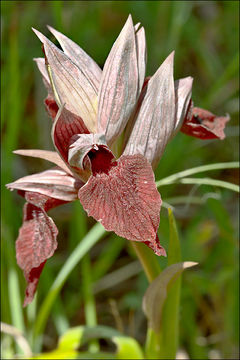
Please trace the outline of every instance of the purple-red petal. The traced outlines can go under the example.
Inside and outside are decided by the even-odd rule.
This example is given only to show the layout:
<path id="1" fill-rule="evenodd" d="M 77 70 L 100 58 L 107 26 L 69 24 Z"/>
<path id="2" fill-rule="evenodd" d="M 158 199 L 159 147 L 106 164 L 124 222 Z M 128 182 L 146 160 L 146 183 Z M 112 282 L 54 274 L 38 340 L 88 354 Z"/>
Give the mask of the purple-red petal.
<path id="1" fill-rule="evenodd" d="M 81 202 L 88 215 L 93 217 L 98 221 L 102 223 L 106 230 L 115 232 L 116 234 L 129 240 L 144 242 L 155 251 L 156 255 L 165 255 L 164 248 L 163 250 L 158 241 L 157 234 L 160 218 L 160 214 L 161 200 L 160 195 L 156 188 L 153 171 L 148 161 L 141 155 L 135 155 L 131 156 L 122 156 L 118 161 L 114 162 L 112 167 L 104 172 L 97 172 L 89 178 L 88 182 L 80 189 L 78 195 Z"/>
<path id="2" fill-rule="evenodd" d="M 74 135 L 79 134 L 89 134 L 89 132 L 81 118 L 75 114 L 71 113 L 70 111 L 63 107 L 61 114 L 54 125 L 53 132 L 53 141 L 57 149 L 65 162 L 68 162 L 68 151 L 70 140 Z M 56 118 L 59 108 L 56 102 L 52 96 L 48 96 L 45 100 L 45 105 L 48 113 L 53 121 Z"/>
<path id="3" fill-rule="evenodd" d="M 46 99 L 44 101 L 46 109 L 49 115 L 52 119 L 53 120 L 54 120 L 57 114 L 59 108 L 56 102 L 52 96 L 50 95 L 48 95 Z"/>
<path id="4" fill-rule="evenodd" d="M 40 276 L 42 272 L 44 266 L 46 262 L 46 259 L 45 261 L 41 263 L 38 267 L 32 269 L 29 273 L 25 273 L 25 277 L 27 281 L 28 284 L 25 293 L 25 297 L 23 305 L 24 307 L 31 303 L 34 297 L 34 295 L 36 291 Z"/>
<path id="5" fill-rule="evenodd" d="M 25 194 L 26 203 L 24 206 L 24 213 L 23 224 L 19 231 L 19 234 L 16 243 L 16 249 L 17 263 L 23 271 L 27 282 L 27 286 L 25 295 L 24 306 L 30 303 L 33 299 L 41 273 L 47 259 L 52 256 L 57 247 L 57 243 L 56 239 L 58 232 L 57 228 L 52 219 L 47 215 L 46 211 L 66 202 L 64 201 L 47 197 L 47 196 L 35 193 L 27 192 Z"/>
<path id="6" fill-rule="evenodd" d="M 76 200 L 77 198 L 78 189 L 84 184 L 82 181 L 75 178 L 66 173 L 65 171 L 58 167 L 56 167 L 51 169 L 38 173 L 21 178 L 12 183 L 6 185 L 8 189 L 13 190 L 21 190 L 27 193 L 35 193 L 35 195 L 40 194 L 44 195 L 55 201 L 58 199 L 69 202 Z M 49 199 L 47 203 L 50 201 Z"/>
<path id="7" fill-rule="evenodd" d="M 229 115 L 219 117 L 208 111 L 207 110 L 195 107 L 191 108 L 190 109 L 187 115 L 181 128 L 181 131 L 186 134 L 192 136 L 205 140 L 212 139 L 219 139 L 223 140 L 225 138 L 224 129 L 227 123 L 230 119 Z"/>
<path id="8" fill-rule="evenodd" d="M 80 117 L 72 113 L 65 108 L 64 108 L 60 116 L 54 124 L 52 134 L 54 143 L 61 156 L 62 156 L 65 162 L 68 162 L 68 152 L 71 138 L 75 135 L 80 134 L 90 134 Z"/>

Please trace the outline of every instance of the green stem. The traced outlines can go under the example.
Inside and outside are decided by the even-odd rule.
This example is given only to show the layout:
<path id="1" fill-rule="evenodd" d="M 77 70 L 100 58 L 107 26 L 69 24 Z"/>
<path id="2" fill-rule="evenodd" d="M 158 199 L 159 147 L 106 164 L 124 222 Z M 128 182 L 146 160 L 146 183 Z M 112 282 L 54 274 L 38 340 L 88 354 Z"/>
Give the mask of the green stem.
<path id="1" fill-rule="evenodd" d="M 138 258 L 141 263 L 147 278 L 149 282 L 151 282 L 158 276 L 161 271 L 161 270 L 157 257 L 151 249 L 150 249 L 145 245 L 141 243 L 137 242 L 131 242 L 131 244 L 136 253 Z"/>

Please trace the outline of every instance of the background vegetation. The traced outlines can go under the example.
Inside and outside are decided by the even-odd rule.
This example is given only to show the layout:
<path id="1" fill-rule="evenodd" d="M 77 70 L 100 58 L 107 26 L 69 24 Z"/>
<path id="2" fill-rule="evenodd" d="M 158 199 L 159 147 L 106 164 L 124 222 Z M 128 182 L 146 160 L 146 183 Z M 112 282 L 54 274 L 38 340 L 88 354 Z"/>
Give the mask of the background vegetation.
<path id="1" fill-rule="evenodd" d="M 185 169 L 205 164 L 238 160 L 239 111 L 238 104 L 238 43 L 239 25 L 238 21 L 239 1 L 1 1 L 2 39 L 2 171 L 2 321 L 12 325 L 22 331 L 35 351 L 40 351 L 40 344 L 34 341 L 33 330 L 42 304 L 62 267 L 95 221 L 86 217 L 79 203 L 63 206 L 50 212 L 59 229 L 58 248 L 53 258 L 47 262 L 39 283 L 37 298 L 26 310 L 22 308 L 25 285 L 24 277 L 16 264 L 14 244 L 21 224 L 23 199 L 16 194 L 5 190 L 5 184 L 22 176 L 47 169 L 49 164 L 41 160 L 20 157 L 12 154 L 13 149 L 26 148 L 52 149 L 50 134 L 51 122 L 44 110 L 43 100 L 46 94 L 41 78 L 31 58 L 42 56 L 40 42 L 31 30 L 32 25 L 53 40 L 45 27 L 48 23 L 74 40 L 102 66 L 113 43 L 130 13 L 135 23 L 140 21 L 145 28 L 148 47 L 148 60 L 147 75 L 151 75 L 171 51 L 175 48 L 175 79 L 190 75 L 194 77 L 193 98 L 197 106 L 204 107 L 219 115 L 229 113 L 232 119 L 226 130 L 227 138 L 223 141 L 203 141 L 178 134 L 168 146 L 156 172 L 156 180 Z M 180 326 L 180 345 L 191 359 L 229 359 L 238 358 L 238 214 L 236 193 L 208 185 L 191 185 L 175 184 L 160 188 L 162 199 L 174 208 L 181 240 L 182 260 L 198 261 L 199 266 L 184 273 L 181 297 Z M 101 239 L 73 269 L 52 305 L 46 326 L 42 326 L 43 335 L 42 348 L 46 352 L 55 348 L 58 337 L 71 326 L 95 323 L 95 310 L 98 324 L 116 327 L 143 343 L 146 333 L 146 321 L 141 308 L 142 297 L 148 285 L 145 275 L 128 242 L 110 233 L 105 233 Z M 167 250 L 169 233 L 167 210 L 162 208 L 159 235 L 161 242 Z M 3 358 L 11 358 L 19 350 L 10 336 L 2 335 Z M 237 184 L 238 170 L 230 169 L 211 172 L 212 177 Z M 110 349 L 109 344 L 101 342 L 102 349 Z M 166 259 L 159 258 L 159 264 L 166 265 Z"/>

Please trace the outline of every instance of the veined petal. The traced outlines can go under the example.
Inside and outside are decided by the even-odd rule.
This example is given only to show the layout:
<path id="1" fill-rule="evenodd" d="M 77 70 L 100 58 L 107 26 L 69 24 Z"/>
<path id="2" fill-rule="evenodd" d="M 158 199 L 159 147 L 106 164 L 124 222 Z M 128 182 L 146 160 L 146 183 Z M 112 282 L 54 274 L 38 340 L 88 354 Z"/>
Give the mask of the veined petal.
<path id="1" fill-rule="evenodd" d="M 108 172 L 96 172 L 79 191 L 78 195 L 81 202 L 88 215 L 93 217 L 103 225 L 107 231 L 113 231 L 118 235 L 130 240 L 143 242 L 153 249 L 157 255 L 164 255 L 165 253 L 158 241 L 157 234 L 160 218 L 161 199 L 155 185 L 154 176 L 151 166 L 143 156 L 138 155 L 132 156 L 123 156 L 117 161 L 114 164 Z"/>
<path id="2" fill-rule="evenodd" d="M 35 61 L 40 72 L 42 76 L 42 79 L 46 89 L 47 89 L 48 95 L 47 99 L 45 101 L 50 99 L 55 102 L 54 97 L 53 89 L 52 88 L 47 70 L 45 62 L 45 58 L 34 58 L 33 60 Z M 57 107 L 57 104 L 56 105 Z"/>
<path id="3" fill-rule="evenodd" d="M 191 98 L 193 78 L 191 77 L 185 77 L 187 78 L 180 79 L 174 82 L 175 92 L 175 128 L 174 135 L 179 131 L 182 124 L 187 113 L 187 112 Z"/>
<path id="4" fill-rule="evenodd" d="M 124 155 L 143 154 L 154 167 L 156 166 L 164 150 L 166 145 L 174 130 L 175 126 L 175 100 L 173 74 L 173 66 L 174 52 L 172 52 L 156 72 L 150 79 L 144 89 L 143 98 L 142 102 L 134 123 L 124 151 Z"/>
<path id="5" fill-rule="evenodd" d="M 136 104 L 138 92 L 138 69 L 137 54 L 135 32 L 131 16 L 129 16 L 127 21 L 112 48 L 104 66 L 99 93 L 98 122 L 98 133 L 105 133 L 107 144 L 111 145 L 124 128 Z"/>
<path id="6" fill-rule="evenodd" d="M 60 156 L 62 162 L 65 163 L 65 171 L 69 166 L 69 170 L 66 172 L 72 172 L 83 180 L 87 182 L 88 174 L 84 174 L 81 170 L 72 168 L 68 163 L 68 155 L 69 147 L 71 142 L 71 138 L 75 135 L 83 133 L 89 133 L 82 119 L 78 116 L 74 114 L 69 111 L 63 106 L 59 109 L 57 104 L 54 99 L 49 95 L 45 100 L 46 109 L 54 122 L 52 128 L 51 134 L 54 145 Z"/>
<path id="7" fill-rule="evenodd" d="M 47 259 L 52 256 L 57 247 L 57 243 L 56 239 L 58 232 L 57 228 L 52 219 L 47 215 L 46 211 L 65 202 L 54 199 L 50 199 L 46 196 L 35 193 L 26 193 L 25 196 L 27 202 L 24 207 L 24 213 L 23 224 L 19 231 L 19 233 L 16 244 L 17 263 L 23 271 L 27 282 L 27 286 L 25 295 L 24 306 L 28 305 L 33 299 L 41 273 Z"/>
<path id="8" fill-rule="evenodd" d="M 6 185 L 8 189 L 13 190 L 21 190 L 41 194 L 45 196 L 65 201 L 73 201 L 77 199 L 77 194 L 78 190 L 84 183 L 76 179 L 69 175 L 63 170 L 57 167 L 39 173 L 23 177 L 13 182 Z"/>
<path id="9" fill-rule="evenodd" d="M 49 30 L 55 37 L 58 41 L 62 48 L 65 54 L 71 59 L 73 63 L 75 63 L 84 74 L 85 76 L 92 85 L 96 93 L 98 93 L 102 73 L 101 69 L 91 57 L 78 45 L 70 39 L 63 34 L 56 30 L 50 26 L 47 26 Z"/>
<path id="10" fill-rule="evenodd" d="M 145 78 L 144 81 L 140 95 L 138 99 L 136 107 L 130 118 L 128 122 L 125 130 L 124 133 L 123 150 L 125 149 L 126 145 L 128 142 L 129 138 L 132 133 L 134 124 L 140 109 L 144 98 L 146 94 L 147 86 L 148 83 L 151 77 L 149 76 Z"/>
<path id="11" fill-rule="evenodd" d="M 144 27 L 140 27 L 140 30 L 135 24 L 135 29 L 137 29 L 136 34 L 137 57 L 138 63 L 138 95 L 140 95 L 144 81 L 147 59 L 147 54 L 146 43 L 145 32 Z"/>
<path id="12" fill-rule="evenodd" d="M 53 143 L 60 156 L 66 164 L 71 170 L 75 177 L 81 179 L 81 181 L 86 182 L 89 176 L 89 172 L 79 168 L 71 166 L 68 162 L 68 153 L 70 144 L 72 143 L 75 136 L 80 133 L 89 133 L 83 122 L 81 118 L 73 114 L 63 107 L 65 106 L 63 104 L 58 110 L 56 117 L 55 115 L 54 121 L 51 132 Z"/>
<path id="13" fill-rule="evenodd" d="M 34 58 L 33 60 L 35 61 L 40 72 L 44 80 L 45 80 L 49 87 L 51 87 L 49 76 L 46 68 L 45 59 L 43 58 Z"/>
<path id="14" fill-rule="evenodd" d="M 52 139 L 55 146 L 66 163 L 68 162 L 68 151 L 71 139 L 74 135 L 84 133 L 89 133 L 89 132 L 84 123 L 82 119 L 78 116 L 72 113 L 64 107 L 58 110 L 52 129 Z"/>
<path id="15" fill-rule="evenodd" d="M 83 133 L 89 133 L 82 119 L 78 116 L 72 113 L 65 108 L 64 108 L 61 115 L 58 120 L 58 122 L 54 125 L 55 127 L 54 141 L 57 148 L 63 159 L 67 162 L 67 152 L 66 148 L 68 147 L 69 141 L 72 136 L 76 134 Z M 48 91 L 48 96 L 44 101 L 47 111 L 52 119 L 53 120 L 55 119 L 59 108 L 54 98 L 48 74 L 46 67 L 44 58 L 35 58 L 37 65 L 43 77 L 44 83 Z"/>
<path id="16" fill-rule="evenodd" d="M 45 107 L 49 115 L 52 119 L 53 120 L 55 119 L 58 112 L 59 108 L 53 96 L 50 92 L 49 94 L 45 100 L 44 101 Z"/>
<path id="17" fill-rule="evenodd" d="M 175 95 L 175 120 L 176 124 L 174 134 L 173 132 L 172 137 L 178 132 L 189 109 L 189 105 L 191 98 L 191 93 L 193 78 L 191 77 L 188 77 L 174 81 Z M 141 106 L 143 100 L 145 96 L 148 83 L 151 78 L 150 76 L 145 78 L 140 96 L 138 100 L 137 106 L 135 112 L 129 121 L 125 131 L 124 138 L 124 148 L 127 143 L 132 131 L 134 123 Z"/>
<path id="18" fill-rule="evenodd" d="M 229 115 L 219 117 L 215 115 L 207 110 L 195 107 L 191 104 L 188 112 L 184 120 L 184 122 L 181 128 L 181 131 L 186 134 L 192 136 L 205 140 L 212 139 L 219 139 L 223 140 L 225 137 L 224 129 L 227 123 L 230 119 Z"/>
<path id="19" fill-rule="evenodd" d="M 57 152 L 51 151 L 42 150 L 34 149 L 21 149 L 13 151 L 14 154 L 25 156 L 40 158 L 46 160 L 55 164 L 61 168 L 66 172 L 71 175 L 72 175 L 72 171 L 67 167 L 65 163 L 61 158 Z"/>
<path id="20" fill-rule="evenodd" d="M 95 132 L 97 124 L 96 125 L 97 99 L 97 93 L 92 84 L 81 70 L 70 59 L 64 52 L 60 50 L 42 34 L 34 28 L 33 30 L 39 38 L 43 44 L 48 65 L 49 76 L 55 97 L 55 99 L 60 107 L 63 103 L 69 111 L 82 118 L 86 126 L 90 132 Z"/>

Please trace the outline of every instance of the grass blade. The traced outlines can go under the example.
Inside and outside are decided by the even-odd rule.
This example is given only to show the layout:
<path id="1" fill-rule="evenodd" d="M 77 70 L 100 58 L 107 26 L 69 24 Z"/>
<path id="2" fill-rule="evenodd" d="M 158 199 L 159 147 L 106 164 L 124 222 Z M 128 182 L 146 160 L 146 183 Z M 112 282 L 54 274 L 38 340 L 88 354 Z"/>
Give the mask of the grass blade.
<path id="1" fill-rule="evenodd" d="M 96 281 L 104 276 L 114 263 L 119 255 L 124 246 L 125 246 L 126 242 L 123 238 L 121 238 L 114 234 L 113 233 L 111 237 L 105 246 L 101 253 L 98 257 L 93 267 L 92 268 L 92 278 L 95 282 Z"/>
<path id="2" fill-rule="evenodd" d="M 179 180 L 179 182 L 183 184 L 193 184 L 206 185 L 210 185 L 220 187 L 231 190 L 237 192 L 239 192 L 239 187 L 238 185 L 227 182 L 220 180 L 208 178 L 184 178 Z"/>
<path id="3" fill-rule="evenodd" d="M 189 169 L 176 173 L 156 182 L 156 186 L 158 187 L 169 184 L 173 183 L 182 178 L 195 174 L 207 171 L 220 170 L 224 169 L 239 168 L 239 162 L 226 162 L 224 163 L 217 163 L 200 166 Z"/>
<path id="4" fill-rule="evenodd" d="M 95 299 L 93 294 L 93 290 L 91 274 L 91 262 L 88 254 L 83 257 L 81 264 L 82 276 L 83 285 L 82 283 L 84 301 L 84 305 L 85 317 L 86 325 L 90 327 L 93 327 L 97 325 L 97 317 Z M 90 342 L 89 347 L 89 351 L 95 353 L 99 351 L 99 346 L 98 341 L 95 339 Z"/>

